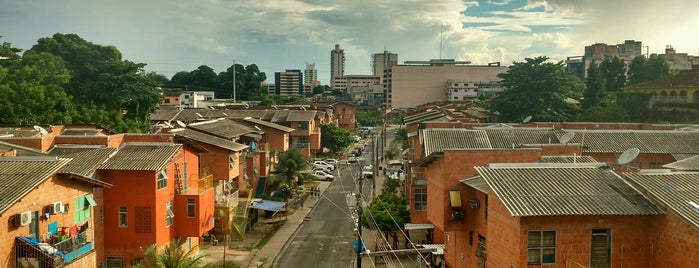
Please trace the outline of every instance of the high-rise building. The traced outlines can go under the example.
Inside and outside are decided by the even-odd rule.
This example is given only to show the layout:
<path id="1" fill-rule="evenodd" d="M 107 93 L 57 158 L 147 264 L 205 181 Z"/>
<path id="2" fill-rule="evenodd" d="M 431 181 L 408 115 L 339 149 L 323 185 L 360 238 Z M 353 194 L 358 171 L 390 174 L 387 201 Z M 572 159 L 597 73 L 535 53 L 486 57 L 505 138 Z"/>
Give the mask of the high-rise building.
<path id="1" fill-rule="evenodd" d="M 304 71 L 304 84 L 314 84 L 314 82 L 318 80 L 317 74 L 317 70 L 315 68 L 315 64 L 306 64 L 306 68 Z"/>
<path id="2" fill-rule="evenodd" d="M 398 55 L 394 53 L 390 53 L 387 51 L 385 49 L 383 53 L 379 53 L 373 54 L 372 59 L 372 67 L 374 76 L 383 76 L 384 70 L 390 67 L 390 66 L 394 66 L 398 64 Z"/>
<path id="3" fill-rule="evenodd" d="M 303 96 L 304 92 L 303 77 L 301 70 L 287 70 L 284 72 L 275 72 L 275 95 L 288 96 Z"/>
<path id="4" fill-rule="evenodd" d="M 334 81 L 335 77 L 344 77 L 345 61 L 345 57 L 344 50 L 340 48 L 340 44 L 336 44 L 334 49 L 331 52 L 331 61 L 330 84 L 334 86 Z"/>
<path id="5" fill-rule="evenodd" d="M 627 66 L 635 57 L 642 56 L 642 50 L 643 46 L 641 41 L 625 40 L 625 43 L 614 45 L 608 45 L 604 43 L 597 43 L 585 47 L 585 53 L 583 58 L 584 64 L 584 70 L 582 79 L 585 79 L 587 74 L 587 70 L 592 62 L 599 64 L 606 59 L 617 57 L 624 61 Z"/>

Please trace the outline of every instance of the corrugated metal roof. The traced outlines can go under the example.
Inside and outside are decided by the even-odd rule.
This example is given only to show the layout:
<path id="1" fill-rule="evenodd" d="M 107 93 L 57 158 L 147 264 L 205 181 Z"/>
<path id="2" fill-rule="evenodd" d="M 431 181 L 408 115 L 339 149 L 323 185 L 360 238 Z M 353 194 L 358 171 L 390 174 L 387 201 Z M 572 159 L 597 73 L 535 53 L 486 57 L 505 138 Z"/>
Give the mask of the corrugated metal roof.
<path id="1" fill-rule="evenodd" d="M 437 119 L 446 117 L 446 115 L 440 111 L 434 110 L 435 111 L 430 111 L 422 113 L 404 117 L 403 121 L 405 125 L 421 122 L 435 120 Z"/>
<path id="2" fill-rule="evenodd" d="M 268 127 L 287 132 L 291 132 L 295 130 L 294 129 L 281 125 L 273 123 L 258 119 L 254 118 L 244 118 L 245 121 L 254 124 L 256 124 Z"/>
<path id="3" fill-rule="evenodd" d="M 460 182 L 477 190 L 486 194 L 488 193 L 488 186 L 484 178 L 480 176 L 476 176 L 472 177 L 460 180 Z"/>
<path id="4" fill-rule="evenodd" d="M 98 136 L 102 131 L 103 130 L 97 129 L 65 129 L 59 134 L 62 136 Z"/>
<path id="5" fill-rule="evenodd" d="M 693 131 L 686 131 L 638 130 L 577 130 L 570 129 L 562 131 L 563 133 L 572 132 L 576 133 L 570 143 L 581 143 L 585 152 L 614 153 L 621 153 L 630 148 L 638 148 L 641 153 L 661 153 L 684 154 L 699 154 L 699 132 Z"/>
<path id="6" fill-rule="evenodd" d="M 630 180 L 635 183 L 650 196 L 654 198 L 679 216 L 687 221 L 695 227 L 699 229 L 699 173 L 695 172 L 672 172 L 658 173 L 654 174 L 640 172 L 642 173 L 625 173 Z"/>
<path id="7" fill-rule="evenodd" d="M 46 155 L 39 150 L 34 148 L 23 146 L 18 145 L 1 141 L 0 142 L 0 152 L 3 152 L 8 151 L 13 149 L 16 150 L 16 156 L 39 156 Z"/>
<path id="8" fill-rule="evenodd" d="M 253 128 L 234 121 L 227 119 L 217 119 L 219 120 L 214 120 L 195 123 L 188 125 L 188 128 L 192 129 L 222 138 L 231 140 L 242 135 L 250 133 L 254 133 L 261 132 Z"/>
<path id="9" fill-rule="evenodd" d="M 577 155 L 576 156 L 570 155 L 556 155 L 554 156 L 541 156 L 540 160 L 537 162 L 548 163 L 590 163 L 599 162 L 590 156 L 584 155 L 583 156 Z"/>
<path id="10" fill-rule="evenodd" d="M 699 155 L 684 159 L 664 165 L 663 166 L 663 167 L 677 170 L 688 170 L 699 171 Z"/>
<path id="11" fill-rule="evenodd" d="M 512 216 L 518 217 L 527 216 L 585 215 L 651 215 L 660 214 L 664 212 L 630 185 L 603 163 L 579 163 L 575 164 L 567 163 L 563 164 L 547 163 L 521 163 L 517 164 L 491 164 L 486 167 L 474 167 L 486 181 L 490 188 L 506 207 Z"/>
<path id="12" fill-rule="evenodd" d="M 128 143 L 123 146 L 110 158 L 97 169 L 108 170 L 131 170 L 154 171 L 158 171 L 164 168 L 172 158 L 182 147 L 182 145 L 169 143 Z"/>
<path id="13" fill-rule="evenodd" d="M 449 129 L 429 128 L 420 131 L 424 148 L 424 155 L 426 156 L 436 152 L 441 152 L 447 149 L 472 149 L 476 148 L 481 149 L 488 149 L 492 148 L 485 132 L 481 130 L 463 129 Z"/>
<path id="14" fill-rule="evenodd" d="M 100 165 L 104 161 L 113 153 L 117 150 L 112 148 L 89 146 L 64 146 L 58 145 L 48 152 L 49 155 L 65 158 L 72 158 L 73 160 L 62 168 L 60 172 L 70 173 L 80 175 L 88 178 Z"/>
<path id="15" fill-rule="evenodd" d="M 243 144 L 238 143 L 211 135 L 202 132 L 186 129 L 181 130 L 173 131 L 170 132 L 177 137 L 182 137 L 204 143 L 219 147 L 225 149 L 233 151 L 241 151 L 248 148 L 248 146 Z"/>
<path id="16" fill-rule="evenodd" d="M 36 130 L 32 129 L 23 128 L 3 127 L 5 128 L 0 128 L 0 136 L 7 135 L 12 135 L 13 138 L 25 138 L 36 137 L 40 137 L 40 133 Z"/>
<path id="17" fill-rule="evenodd" d="M 71 161 L 70 159 L 58 159 L 54 157 L 0 157 L 0 213 L 4 212 L 39 185 L 46 180 Z"/>
<path id="18" fill-rule="evenodd" d="M 556 131 L 554 129 L 542 128 L 483 128 L 482 130 L 486 132 L 489 140 L 493 148 L 508 148 L 519 147 L 523 144 L 560 144 Z"/>
<path id="19" fill-rule="evenodd" d="M 160 108 L 150 115 L 150 120 L 153 121 L 168 121 L 168 122 L 176 119 L 178 115 L 182 110 L 181 110 L 177 108 Z"/>

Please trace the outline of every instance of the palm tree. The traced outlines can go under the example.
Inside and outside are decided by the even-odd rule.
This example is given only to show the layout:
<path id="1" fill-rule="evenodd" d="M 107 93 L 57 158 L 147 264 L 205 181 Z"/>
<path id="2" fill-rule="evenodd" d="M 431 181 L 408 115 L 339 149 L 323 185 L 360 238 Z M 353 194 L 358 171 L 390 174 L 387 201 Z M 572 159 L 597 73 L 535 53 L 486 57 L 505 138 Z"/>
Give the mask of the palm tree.
<path id="1" fill-rule="evenodd" d="M 198 250 L 194 248 L 186 251 L 182 249 L 183 240 L 179 238 L 175 241 L 170 243 L 159 253 L 155 243 L 147 248 L 144 253 L 146 261 L 145 263 L 134 267 L 165 268 L 195 268 L 202 267 L 206 264 L 205 262 L 206 254 L 198 254 Z"/>
<path id="2" fill-rule="evenodd" d="M 286 151 L 279 154 L 278 161 L 275 166 L 275 170 L 271 173 L 275 174 L 269 182 L 272 189 L 278 189 L 281 185 L 286 184 L 290 185 L 294 188 L 294 180 L 302 177 L 302 171 L 306 169 L 309 165 L 309 161 L 307 157 L 300 153 L 300 151 L 294 148 Z"/>

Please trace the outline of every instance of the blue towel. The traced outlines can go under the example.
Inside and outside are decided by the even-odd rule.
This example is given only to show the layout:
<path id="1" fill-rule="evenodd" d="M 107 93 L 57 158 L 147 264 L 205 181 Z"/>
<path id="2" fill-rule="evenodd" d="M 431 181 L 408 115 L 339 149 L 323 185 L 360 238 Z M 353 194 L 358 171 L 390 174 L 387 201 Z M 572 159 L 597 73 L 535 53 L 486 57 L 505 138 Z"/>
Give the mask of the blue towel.
<path id="1" fill-rule="evenodd" d="M 55 221 L 51 223 L 48 226 L 49 233 L 52 235 L 56 234 L 58 231 L 58 223 Z"/>

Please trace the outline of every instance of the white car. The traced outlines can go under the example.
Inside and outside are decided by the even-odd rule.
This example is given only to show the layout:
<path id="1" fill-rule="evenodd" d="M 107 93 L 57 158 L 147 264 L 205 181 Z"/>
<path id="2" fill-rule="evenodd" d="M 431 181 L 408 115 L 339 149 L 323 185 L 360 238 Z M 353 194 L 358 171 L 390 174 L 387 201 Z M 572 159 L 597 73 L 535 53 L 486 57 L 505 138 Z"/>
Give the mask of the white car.
<path id="1" fill-rule="evenodd" d="M 336 159 L 334 159 L 328 158 L 330 159 L 325 159 L 322 161 L 326 161 L 324 162 L 331 164 L 335 166 L 339 165 L 340 162 Z"/>
<path id="2" fill-rule="evenodd" d="M 349 157 L 348 158 L 348 163 L 357 163 L 358 161 L 356 157 L 355 156 L 351 156 Z"/>
<path id="3" fill-rule="evenodd" d="M 327 167 L 331 170 L 334 170 L 335 166 L 324 161 L 322 161 L 318 160 L 320 161 L 314 161 L 313 164 L 314 167 Z"/>
<path id="4" fill-rule="evenodd" d="M 327 173 L 323 171 L 319 170 L 314 170 L 314 171 L 310 173 L 315 176 L 321 180 L 328 181 L 332 181 L 334 180 L 334 176 Z"/>
<path id="5" fill-rule="evenodd" d="M 325 167 L 323 167 L 317 166 L 319 167 L 315 167 L 311 170 L 313 171 L 311 172 L 319 170 L 325 172 L 329 174 L 332 174 L 332 172 L 329 168 Z"/>

